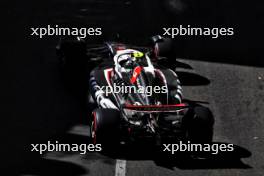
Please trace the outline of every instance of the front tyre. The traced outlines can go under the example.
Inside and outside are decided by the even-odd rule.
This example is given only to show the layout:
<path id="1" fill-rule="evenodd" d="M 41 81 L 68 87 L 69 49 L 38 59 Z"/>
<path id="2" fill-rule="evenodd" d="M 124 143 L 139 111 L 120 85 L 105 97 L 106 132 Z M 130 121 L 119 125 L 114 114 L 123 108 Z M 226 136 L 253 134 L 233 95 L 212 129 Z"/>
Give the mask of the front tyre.
<path id="1" fill-rule="evenodd" d="M 112 109 L 96 109 L 92 112 L 91 127 L 91 137 L 94 144 L 98 143 L 103 144 L 103 148 L 106 144 L 107 146 L 115 144 L 119 141 L 119 133 L 120 117 L 120 113 L 118 110 Z"/>
<path id="2" fill-rule="evenodd" d="M 164 57 L 169 58 L 167 59 L 173 58 L 174 54 L 173 48 L 173 44 L 172 39 L 168 38 L 165 38 L 159 35 L 155 35 L 157 36 L 153 36 L 151 39 L 153 45 L 154 51 L 154 55 L 157 57 Z"/>

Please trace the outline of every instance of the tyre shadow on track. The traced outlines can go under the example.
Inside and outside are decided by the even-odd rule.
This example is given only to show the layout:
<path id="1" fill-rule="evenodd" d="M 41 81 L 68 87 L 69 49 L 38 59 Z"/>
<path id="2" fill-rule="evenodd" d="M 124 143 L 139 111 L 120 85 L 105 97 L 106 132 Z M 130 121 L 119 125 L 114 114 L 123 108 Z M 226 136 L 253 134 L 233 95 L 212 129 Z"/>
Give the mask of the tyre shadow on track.
<path id="1" fill-rule="evenodd" d="M 157 166 L 164 167 L 172 170 L 174 166 L 180 169 L 216 169 L 235 168 L 248 169 L 252 167 L 242 162 L 241 158 L 251 157 L 251 152 L 246 149 L 239 146 L 234 146 L 234 151 L 230 152 L 223 152 L 216 154 L 210 154 L 203 158 L 195 157 L 195 155 L 188 155 L 187 153 L 183 153 L 179 152 L 175 154 L 165 153 L 160 149 L 156 149 L 151 146 L 144 145 L 142 146 L 129 146 L 119 150 L 119 153 L 104 153 L 105 155 L 109 155 L 115 158 L 122 158 L 128 160 L 153 160 Z M 221 144 L 223 143 L 218 143 Z"/>
<path id="2" fill-rule="evenodd" d="M 208 85 L 210 84 L 210 80 L 205 77 L 194 73 L 186 72 L 181 72 L 183 71 L 179 72 L 178 71 L 176 72 L 179 77 L 180 80 L 182 85 L 185 86 L 197 86 Z"/>
<path id="3" fill-rule="evenodd" d="M 177 61 L 173 61 L 172 57 L 168 60 L 162 60 L 162 63 L 157 63 L 159 64 L 166 68 L 169 68 L 175 71 L 176 71 L 177 74 L 183 86 L 199 86 L 208 85 L 210 84 L 210 80 L 207 78 L 203 76 L 196 73 L 188 72 L 194 70 L 192 66 L 184 62 L 176 60 Z M 183 69 L 185 70 L 183 71 L 177 71 L 178 68 Z"/>
<path id="4" fill-rule="evenodd" d="M 217 154 L 209 154 L 208 157 L 202 158 L 196 158 L 180 156 L 178 159 L 172 156 L 171 156 L 167 159 L 165 158 L 156 160 L 155 162 L 157 165 L 169 168 L 176 167 L 180 169 L 216 169 L 235 168 L 248 169 L 252 167 L 246 164 L 241 161 L 242 158 L 246 158 L 251 156 L 251 152 L 244 148 L 239 146 L 234 146 L 234 151 L 230 152 L 220 152 Z M 219 142 L 218 144 L 224 144 L 220 142 Z"/>
<path id="5" fill-rule="evenodd" d="M 117 159 L 123 159 L 132 161 L 136 161 L 153 160 L 156 165 L 162 167 L 169 169 L 173 169 L 174 167 L 185 170 L 192 169 L 220 169 L 233 168 L 248 169 L 252 167 L 244 163 L 241 159 L 250 157 L 252 152 L 240 146 L 234 145 L 234 150 L 230 152 L 220 152 L 220 151 L 216 154 L 210 154 L 202 155 L 203 157 L 198 157 L 201 155 L 190 154 L 186 152 L 177 152 L 173 154 L 163 151 L 164 148 L 156 147 L 150 143 L 145 141 L 140 143 L 133 143 L 130 145 L 122 145 L 108 148 L 99 153 L 108 158 Z M 89 136 L 84 136 L 72 134 L 68 134 L 63 137 L 63 142 L 76 143 L 89 143 Z M 93 157 L 89 157 L 90 153 L 85 158 L 88 160 L 92 159 L 92 160 L 96 159 Z M 218 142 L 213 142 L 213 144 L 224 144 L 228 145 L 228 143 Z"/>

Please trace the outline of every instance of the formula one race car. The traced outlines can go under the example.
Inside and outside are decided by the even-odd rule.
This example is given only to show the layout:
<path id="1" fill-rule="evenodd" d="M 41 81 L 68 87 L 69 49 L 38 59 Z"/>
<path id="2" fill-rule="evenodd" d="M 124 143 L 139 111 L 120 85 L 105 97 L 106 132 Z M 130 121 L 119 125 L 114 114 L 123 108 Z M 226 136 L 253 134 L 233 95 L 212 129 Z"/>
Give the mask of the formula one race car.
<path id="1" fill-rule="evenodd" d="M 90 45 L 86 42 L 79 39 L 69 42 L 60 42 L 57 48 L 58 55 L 62 64 L 66 67 L 70 67 L 77 63 L 82 66 L 85 65 L 89 73 L 89 89 L 88 94 L 90 107 L 95 107 L 92 111 L 92 115 L 90 118 L 91 136 L 94 143 L 127 143 L 142 139 L 153 139 L 157 145 L 169 140 L 176 140 L 189 141 L 201 143 L 209 143 L 212 141 L 214 120 L 211 111 L 207 108 L 200 105 L 184 102 L 181 84 L 177 75 L 173 69 L 165 67 L 163 63 L 172 63 L 177 61 L 173 58 L 172 41 L 160 36 L 152 37 L 150 46 L 145 47 L 135 46 L 114 42 L 107 42 L 97 45 Z"/>

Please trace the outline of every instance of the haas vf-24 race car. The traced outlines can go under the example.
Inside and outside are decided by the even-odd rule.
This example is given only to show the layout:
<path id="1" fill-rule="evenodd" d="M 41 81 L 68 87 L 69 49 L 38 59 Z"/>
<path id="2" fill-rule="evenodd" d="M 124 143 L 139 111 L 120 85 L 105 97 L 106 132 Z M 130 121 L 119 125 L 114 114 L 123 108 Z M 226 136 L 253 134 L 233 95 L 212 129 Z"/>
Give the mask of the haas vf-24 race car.
<path id="1" fill-rule="evenodd" d="M 169 140 L 176 140 L 189 141 L 199 143 L 209 143 L 212 141 L 214 120 L 211 111 L 206 107 L 183 100 L 182 87 L 180 81 L 174 68 L 170 68 L 169 63 L 175 63 L 172 50 L 172 42 L 168 39 L 157 36 L 153 36 L 151 45 L 146 47 L 135 46 L 116 42 L 108 42 L 98 45 L 90 45 L 83 41 L 79 40 L 70 43 L 62 42 L 58 45 L 57 50 L 61 60 L 64 65 L 74 62 L 73 60 L 78 61 L 78 57 L 82 57 L 82 61 L 85 60 L 85 64 L 89 65 L 89 77 L 87 81 L 89 84 L 89 102 L 91 107 L 95 107 L 92 111 L 90 119 L 91 136 L 94 143 L 105 143 L 122 142 L 127 143 L 142 139 L 153 139 L 157 145 Z"/>

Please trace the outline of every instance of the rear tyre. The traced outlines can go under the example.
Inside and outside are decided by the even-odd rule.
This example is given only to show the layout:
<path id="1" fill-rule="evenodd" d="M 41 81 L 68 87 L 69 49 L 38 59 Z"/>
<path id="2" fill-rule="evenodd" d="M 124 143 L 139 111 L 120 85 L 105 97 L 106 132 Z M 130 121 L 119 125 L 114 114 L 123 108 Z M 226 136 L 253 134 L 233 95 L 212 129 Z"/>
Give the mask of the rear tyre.
<path id="1" fill-rule="evenodd" d="M 192 112 L 189 112 L 187 122 L 185 121 L 187 129 L 186 128 L 187 135 L 187 139 L 192 143 L 197 143 L 202 144 L 211 143 L 213 138 L 213 132 L 214 118 L 212 113 L 208 108 L 201 106 L 196 106 L 191 110 L 190 111 Z"/>
<path id="2" fill-rule="evenodd" d="M 102 144 L 103 148 L 107 145 L 107 147 L 115 145 L 119 142 L 119 135 L 120 117 L 120 113 L 118 110 L 112 109 L 96 109 L 92 112 L 91 127 L 91 137 L 94 144 L 98 143 Z"/>

